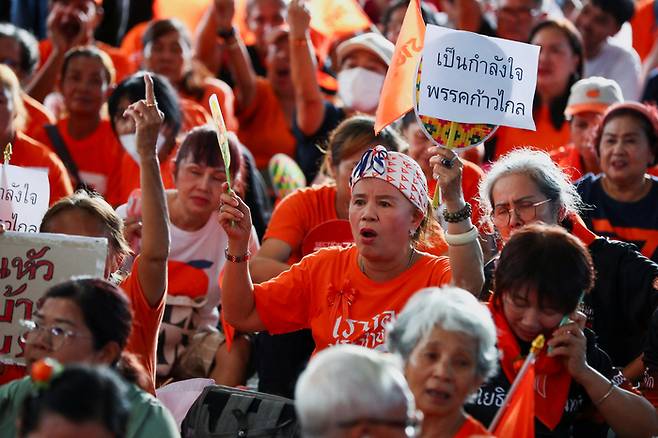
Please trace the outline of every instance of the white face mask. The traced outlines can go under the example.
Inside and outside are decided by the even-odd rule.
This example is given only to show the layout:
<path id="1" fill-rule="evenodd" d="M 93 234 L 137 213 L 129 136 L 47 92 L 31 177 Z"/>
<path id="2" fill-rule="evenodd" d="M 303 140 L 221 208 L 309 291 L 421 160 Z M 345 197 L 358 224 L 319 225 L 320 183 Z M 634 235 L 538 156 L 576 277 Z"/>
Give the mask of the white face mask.
<path id="1" fill-rule="evenodd" d="M 136 132 L 131 134 L 125 134 L 119 136 L 119 140 L 123 147 L 126 152 L 132 157 L 135 162 L 139 164 L 139 155 L 137 151 L 136 140 Z M 165 136 L 161 133 L 159 133 L 156 142 L 156 154 L 158 154 L 162 148 L 166 140 Z"/>
<path id="2" fill-rule="evenodd" d="M 337 77 L 338 83 L 338 93 L 341 99 L 347 107 L 365 113 L 374 113 L 378 104 L 381 91 L 385 77 L 384 75 L 360 67 L 356 67 L 340 71 Z"/>

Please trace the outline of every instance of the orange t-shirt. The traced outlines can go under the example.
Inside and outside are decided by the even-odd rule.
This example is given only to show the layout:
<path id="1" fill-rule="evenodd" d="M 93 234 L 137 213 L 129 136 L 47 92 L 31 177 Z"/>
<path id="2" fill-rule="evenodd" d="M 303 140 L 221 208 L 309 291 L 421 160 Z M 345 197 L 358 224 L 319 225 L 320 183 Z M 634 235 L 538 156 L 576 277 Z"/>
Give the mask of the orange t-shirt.
<path id="1" fill-rule="evenodd" d="M 502 126 L 496 131 L 496 143 L 494 157 L 494 161 L 514 149 L 528 146 L 535 149 L 543 150 L 549 152 L 569 143 L 570 139 L 570 131 L 568 122 L 564 122 L 559 130 L 556 130 L 551 123 L 549 108 L 547 105 L 542 105 L 536 113 L 534 119 L 536 127 L 536 131 Z"/>
<path id="2" fill-rule="evenodd" d="M 143 52 L 142 37 L 148 27 L 151 23 L 151 21 L 146 21 L 137 24 L 126 33 L 122 39 L 120 46 L 121 52 L 136 66 L 140 66 L 143 58 Z"/>
<path id="3" fill-rule="evenodd" d="M 635 13 L 630 22 L 632 29 L 632 46 L 636 51 L 643 62 L 650 52 L 654 43 L 658 37 L 657 30 L 657 19 L 654 7 L 655 0 L 637 0 L 635 8 Z"/>
<path id="4" fill-rule="evenodd" d="M 78 167 L 81 178 L 103 196 L 112 206 L 120 203 L 116 196 L 116 188 L 120 186 L 121 174 L 120 164 L 124 154 L 123 149 L 115 135 L 108 120 L 102 120 L 96 130 L 90 135 L 82 139 L 74 139 L 69 135 L 67 127 L 68 118 L 59 120 L 56 126 L 73 160 Z M 56 150 L 50 139 L 44 131 L 37 139 L 54 151 Z"/>
<path id="5" fill-rule="evenodd" d="M 183 118 L 182 122 L 181 131 L 186 132 L 197 126 L 202 126 L 211 122 L 212 120 L 210 114 L 199 104 L 193 100 L 180 97 L 179 99 L 179 103 Z"/>
<path id="6" fill-rule="evenodd" d="M 289 245 L 292 250 L 287 263 L 292 265 L 302 259 L 302 243 L 307 234 L 315 227 L 325 222 L 338 219 L 335 206 L 336 190 L 335 185 L 323 185 L 303 188 L 292 193 L 281 200 L 277 205 L 274 210 L 263 239 L 275 238 L 283 241 Z"/>
<path id="7" fill-rule="evenodd" d="M 305 257 L 297 264 L 273 279 L 254 286 L 255 303 L 258 314 L 268 331 L 273 335 L 311 328 L 317 352 L 331 345 L 350 343 L 374 348 L 384 343 L 386 325 L 396 317 L 411 296 L 421 288 L 444 285 L 452 279 L 448 257 L 436 257 L 424 253 L 411 267 L 394 279 L 384 282 L 374 282 L 363 274 L 359 268 L 357 258 L 359 254 L 355 245 L 348 248 L 331 248 L 321 249 Z"/>
<path id="8" fill-rule="evenodd" d="M 455 434 L 453 438 L 469 438 L 474 435 L 479 436 L 493 436 L 482 424 L 471 416 L 468 414 L 466 419 L 459 431 Z"/>
<path id="9" fill-rule="evenodd" d="M 43 129 L 43 126 L 47 124 L 53 124 L 57 122 L 53 114 L 43 105 L 35 99 L 23 92 L 21 95 L 27 114 L 26 124 L 23 130 L 28 136 L 34 137 L 38 136 Z"/>
<path id="10" fill-rule="evenodd" d="M 571 182 L 574 182 L 580 178 L 583 174 L 583 165 L 581 157 L 578 151 L 574 145 L 571 143 L 550 152 L 551 157 L 570 178 Z"/>
<path id="11" fill-rule="evenodd" d="M 466 201 L 471 204 L 472 210 L 471 220 L 474 225 L 478 226 L 481 216 L 479 200 L 479 185 L 484 175 L 483 170 L 476 164 L 464 159 L 461 160 L 464 164 L 462 175 L 462 190 Z M 436 188 L 437 182 L 432 178 L 428 178 L 428 184 L 429 196 L 432 197 Z"/>
<path id="12" fill-rule="evenodd" d="M 204 92 L 200 99 L 194 99 L 194 97 L 180 93 L 182 97 L 193 100 L 204 108 L 208 114 L 211 114 L 209 99 L 212 94 L 216 94 L 220 105 L 225 124 L 228 130 L 234 131 L 238 131 L 239 122 L 235 114 L 235 97 L 233 91 L 230 86 L 220 79 L 212 78 L 206 78 L 204 81 Z"/>
<path id="13" fill-rule="evenodd" d="M 96 47 L 104 52 L 109 56 L 113 63 L 116 75 L 115 82 L 118 83 L 136 71 L 136 65 L 119 49 L 99 41 L 95 41 L 94 44 Z M 40 67 L 47 60 L 53 49 L 51 41 L 48 38 L 39 42 L 40 62 Z"/>
<path id="14" fill-rule="evenodd" d="M 158 335 L 165 308 L 166 292 L 156 307 L 152 307 L 146 299 L 140 282 L 137 268 L 139 260 L 139 255 L 135 260 L 131 272 L 120 285 L 125 292 L 131 304 L 133 315 L 131 332 L 125 350 L 135 356 L 148 372 L 150 392 L 155 395 L 156 349 Z"/>
<path id="15" fill-rule="evenodd" d="M 241 110 L 237 114 L 240 126 L 237 134 L 241 142 L 245 144 L 255 157 L 256 165 L 259 169 L 267 168 L 269 160 L 275 153 L 283 153 L 291 157 L 295 157 L 295 139 L 292 133 L 285 115 L 274 91 L 267 79 L 258 76 L 256 84 L 256 95 L 249 106 Z"/>
<path id="16" fill-rule="evenodd" d="M 126 203 L 131 192 L 135 189 L 140 188 L 141 184 L 140 179 L 140 168 L 138 163 L 128 154 L 124 152 L 121 162 L 121 177 L 115 190 L 112 191 L 111 197 L 117 201 L 110 204 L 116 206 Z M 160 163 L 160 173 L 163 183 L 165 189 L 175 188 L 174 177 L 174 165 L 173 160 L 175 156 L 175 152 L 177 148 L 176 147 L 166 160 Z"/>
<path id="17" fill-rule="evenodd" d="M 50 188 L 50 194 L 49 205 L 53 204 L 61 198 L 69 195 L 74 191 L 66 169 L 60 159 L 44 145 L 33 139 L 18 131 L 12 143 L 13 152 L 11 158 L 11 164 L 22 167 L 31 168 L 40 168 L 47 169 Z"/>

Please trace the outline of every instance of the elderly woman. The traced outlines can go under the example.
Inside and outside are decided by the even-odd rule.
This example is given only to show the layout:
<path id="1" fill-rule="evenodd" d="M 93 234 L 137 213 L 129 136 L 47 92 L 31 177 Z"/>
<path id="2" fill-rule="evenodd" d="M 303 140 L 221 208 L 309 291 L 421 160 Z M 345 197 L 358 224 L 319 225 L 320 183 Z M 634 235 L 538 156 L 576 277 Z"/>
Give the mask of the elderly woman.
<path id="1" fill-rule="evenodd" d="M 609 357 L 597 346 L 594 333 L 584 327 L 586 317 L 576 311 L 581 298 L 593 287 L 594 267 L 587 248 L 576 238 L 561 227 L 533 224 L 514 233 L 503 248 L 494 277 L 496 292 L 490 306 L 498 337 L 498 347 L 501 351 L 500 369 L 496 376 L 480 388 L 477 398 L 467 404 L 467 412 L 486 424 L 490 423 L 515 378 L 524 355 L 528 353 L 531 342 L 539 335 L 545 335 L 548 349 L 541 351 L 535 364 L 535 430 L 537 436 L 566 437 L 571 435 L 580 415 L 592 407 L 618 435 L 644 437 L 658 434 L 658 417 L 651 404 L 641 397 L 617 386 L 616 374 Z M 587 423 L 577 425 L 588 431 L 581 436 L 593 436 L 595 426 Z"/>
<path id="2" fill-rule="evenodd" d="M 309 438 L 331 438 L 372 436 L 377 437 L 403 437 L 414 436 L 413 431 L 416 422 L 413 397 L 396 361 L 389 355 L 373 350 L 351 345 L 341 345 L 322 351 L 316 355 L 301 376 L 295 391 L 295 406 L 302 429 L 303 436 Z"/>
<path id="3" fill-rule="evenodd" d="M 658 179 L 647 174 L 648 169 L 657 163 L 658 155 L 658 115 L 655 108 L 635 102 L 628 102 L 615 105 L 609 108 L 600 124 L 595 137 L 595 146 L 599 156 L 602 173 L 598 175 L 588 174 L 575 184 L 584 202 L 594 208 L 584 210 L 583 218 L 588 227 L 596 233 L 638 245 L 641 253 L 658 264 L 658 246 L 655 240 L 655 235 L 658 231 Z"/>
<path id="4" fill-rule="evenodd" d="M 463 406 L 469 397 L 490 377 L 496 373 L 497 367 L 496 330 L 489 311 L 470 294 L 457 288 L 429 288 L 418 292 L 410 299 L 389 331 L 387 345 L 390 351 L 399 355 L 403 359 L 405 376 L 414 395 L 417 407 L 423 412 L 422 437 L 465 437 L 473 435 L 486 435 L 487 431 L 478 421 L 465 413 Z"/>
<path id="5" fill-rule="evenodd" d="M 444 216 L 449 221 L 446 239 L 449 244 L 449 258 L 432 256 L 416 250 L 415 245 L 433 221 L 425 178 L 418 164 L 406 155 L 378 146 L 366 152 L 354 168 L 350 180 L 351 194 L 349 221 L 356 245 L 345 248 L 327 248 L 309 255 L 272 280 L 256 285 L 251 282 L 247 260 L 251 223 L 249 210 L 240 198 L 232 194 L 223 194 L 219 218 L 229 237 L 226 255 L 228 260 L 222 284 L 222 306 L 225 320 L 241 331 L 268 331 L 274 335 L 311 327 L 317 350 L 339 343 L 354 343 L 374 348 L 384 343 L 385 323 L 401 309 L 409 297 L 422 287 L 445 284 L 451 281 L 471 291 L 478 291 L 482 283 L 482 255 L 477 239 L 477 230 L 470 222 L 469 207 L 462 198 L 460 180 L 462 164 L 452 151 L 441 150 L 441 159 L 447 164 L 437 171 L 447 207 Z"/>
<path id="6" fill-rule="evenodd" d="M 588 317 L 588 322 L 596 333 L 602 346 L 610 355 L 615 366 L 625 367 L 640 355 L 652 312 L 658 303 L 654 282 L 658 275 L 658 267 L 627 244 L 598 237 L 586 229 L 577 214 L 582 203 L 568 176 L 556 165 L 546 153 L 524 149 L 512 152 L 495 163 L 482 181 L 480 188 L 480 195 L 483 217 L 490 220 L 503 246 L 515 231 L 530 223 L 561 224 L 586 244 L 594 262 L 597 278 L 592 292 L 585 297 L 584 310 Z M 632 374 L 630 369 L 624 372 L 630 378 Z"/>
<path id="7" fill-rule="evenodd" d="M 134 323 L 133 312 L 124 291 L 104 280 L 89 278 L 77 278 L 54 286 L 45 293 L 32 320 L 23 322 L 25 329 L 22 339 L 25 344 L 25 358 L 28 368 L 32 368 L 35 363 L 48 357 L 65 365 L 74 364 L 103 365 L 115 368 L 130 382 L 126 395 L 129 406 L 127 430 L 123 436 L 127 438 L 148 436 L 169 437 L 179 436 L 178 429 L 168 410 L 156 399 L 140 388 L 138 384 L 148 386 L 149 377 L 144 375 L 144 370 L 128 352 L 129 340 Z M 0 387 L 0 426 L 3 436 L 16 436 L 17 420 L 25 401 L 34 390 L 35 385 L 29 376 Z M 92 386 L 78 396 L 82 401 L 93 394 L 99 395 Z M 90 433 L 81 435 L 97 436 Z M 39 418 L 32 418 L 37 423 Z"/>

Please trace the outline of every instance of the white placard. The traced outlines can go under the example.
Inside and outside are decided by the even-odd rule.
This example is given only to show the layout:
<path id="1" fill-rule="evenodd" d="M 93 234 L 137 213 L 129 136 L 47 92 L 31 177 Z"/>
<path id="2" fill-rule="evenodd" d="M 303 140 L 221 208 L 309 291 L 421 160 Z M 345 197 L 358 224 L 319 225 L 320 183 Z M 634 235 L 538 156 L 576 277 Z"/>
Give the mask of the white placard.
<path id="1" fill-rule="evenodd" d="M 19 338 L 22 331 L 18 321 L 22 319 L 30 319 L 36 309 L 36 304 L 48 288 L 76 275 L 88 275 L 103 278 L 108 248 L 107 239 L 44 233 L 35 234 L 6 232 L 0 235 L 0 361 L 21 364 L 23 360 L 23 345 Z"/>
<path id="2" fill-rule="evenodd" d="M 0 169 L 0 220 L 4 225 L 6 230 L 24 232 L 38 232 L 41 221 L 48 208 L 50 192 L 49 186 L 48 173 L 34 168 L 26 168 L 5 164 L 1 164 Z"/>
<path id="3" fill-rule="evenodd" d="M 487 37 L 466 31 L 458 31 L 428 24 L 426 31 L 423 51 L 418 113 L 423 115 L 461 123 L 486 123 L 535 130 L 532 114 L 540 47 L 498 38 Z"/>

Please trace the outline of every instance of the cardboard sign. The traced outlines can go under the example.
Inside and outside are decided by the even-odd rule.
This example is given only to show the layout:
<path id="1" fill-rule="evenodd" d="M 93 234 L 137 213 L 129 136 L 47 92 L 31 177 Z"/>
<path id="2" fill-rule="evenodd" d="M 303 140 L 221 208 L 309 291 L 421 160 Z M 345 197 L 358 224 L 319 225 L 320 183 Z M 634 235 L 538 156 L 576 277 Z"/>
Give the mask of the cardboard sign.
<path id="1" fill-rule="evenodd" d="M 48 208 L 50 191 L 47 171 L 38 170 L 33 168 L 24 168 L 3 163 L 0 167 L 0 220 L 4 225 L 6 230 L 24 232 L 38 232 L 41 221 Z"/>
<path id="2" fill-rule="evenodd" d="M 38 301 L 47 289 L 74 276 L 84 275 L 103 277 L 108 248 L 107 239 L 44 233 L 32 234 L 6 232 L 0 236 L 0 362 L 23 363 L 23 344 L 19 339 L 23 329 L 18 322 L 22 319 L 31 319 Z"/>
<path id="3" fill-rule="evenodd" d="M 539 46 L 484 36 L 469 32 L 453 30 L 437 26 L 427 25 L 422 60 L 422 70 L 418 98 L 418 114 L 461 123 L 504 125 L 519 128 L 535 130 L 532 113 L 538 66 Z"/>

